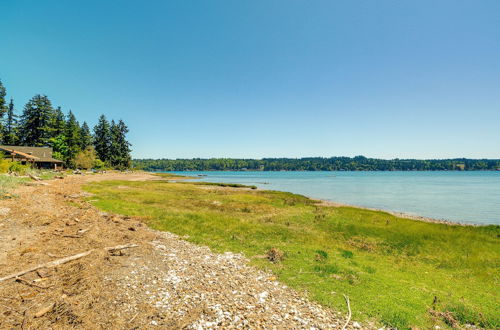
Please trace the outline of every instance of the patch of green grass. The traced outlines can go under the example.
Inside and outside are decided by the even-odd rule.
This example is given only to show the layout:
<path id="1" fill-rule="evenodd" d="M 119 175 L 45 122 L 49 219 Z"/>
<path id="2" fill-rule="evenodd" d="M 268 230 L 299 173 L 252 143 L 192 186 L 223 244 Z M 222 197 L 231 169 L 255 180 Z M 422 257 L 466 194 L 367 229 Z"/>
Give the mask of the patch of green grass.
<path id="1" fill-rule="evenodd" d="M 298 290 L 305 290 L 312 299 L 340 311 L 346 310 L 343 294 L 350 296 L 354 320 L 375 320 L 384 325 L 403 329 L 412 327 L 429 328 L 435 325 L 450 327 L 450 320 L 435 315 L 451 315 L 458 324 L 474 324 L 488 328 L 500 327 L 497 298 L 500 260 L 500 226 L 471 227 L 429 223 L 399 218 L 384 212 L 366 210 L 350 207 L 324 207 L 303 196 L 283 192 L 235 189 L 212 189 L 192 183 L 107 181 L 88 185 L 85 189 L 93 194 L 92 203 L 106 211 L 141 217 L 153 228 L 189 236 L 190 241 L 208 246 L 218 252 L 229 251 L 245 253 L 255 266 L 273 271 L 281 281 Z M 266 254 L 272 247 L 283 251 L 287 257 L 277 264 L 258 257 Z M 116 189 L 127 185 L 130 189 Z"/>
<path id="2" fill-rule="evenodd" d="M 7 198 L 12 197 L 11 193 L 19 184 L 23 184 L 25 182 L 29 181 L 30 179 L 11 176 L 9 175 L 0 175 L 0 198 Z"/>

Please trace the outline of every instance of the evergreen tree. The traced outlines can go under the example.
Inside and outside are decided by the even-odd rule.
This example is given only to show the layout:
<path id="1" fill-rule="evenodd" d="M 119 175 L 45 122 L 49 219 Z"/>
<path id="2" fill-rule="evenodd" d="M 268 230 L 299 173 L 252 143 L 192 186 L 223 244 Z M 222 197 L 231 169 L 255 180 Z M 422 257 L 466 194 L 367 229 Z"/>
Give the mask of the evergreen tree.
<path id="1" fill-rule="evenodd" d="M 94 140 L 93 138 L 95 150 L 99 159 L 104 162 L 108 162 L 110 159 L 111 153 L 110 149 L 111 145 L 111 136 L 110 127 L 109 123 L 104 115 L 101 115 L 97 124 L 94 128 Z"/>
<path id="2" fill-rule="evenodd" d="M 128 128 L 121 119 L 117 124 L 112 120 L 111 127 L 111 151 L 112 149 L 111 166 L 122 169 L 130 167 L 131 160 L 130 153 L 130 143 L 126 139 L 126 135 L 129 131 Z"/>
<path id="3" fill-rule="evenodd" d="M 6 103 L 6 89 L 0 80 L 0 133 L 2 136 L 4 132 L 3 119 L 3 118 L 5 114 L 8 110 Z M 3 137 L 0 136 L 0 140 L 3 140 Z"/>
<path id="4" fill-rule="evenodd" d="M 14 104 L 11 98 L 8 108 L 6 121 L 3 130 L 3 144 L 10 145 L 15 145 L 19 142 L 18 129 L 18 125 L 17 116 L 14 111 Z"/>
<path id="5" fill-rule="evenodd" d="M 59 106 L 55 111 L 53 116 L 52 125 L 51 123 L 52 129 L 52 137 L 56 137 L 61 134 L 65 134 L 66 127 L 66 123 L 65 116 L 63 112 Z"/>
<path id="6" fill-rule="evenodd" d="M 85 150 L 88 147 L 92 145 L 92 136 L 89 127 L 86 122 L 83 122 L 80 132 L 80 146 L 81 150 Z"/>
<path id="7" fill-rule="evenodd" d="M 3 117 L 7 111 L 6 100 L 6 89 L 0 79 L 0 118 L 4 118 Z"/>
<path id="8" fill-rule="evenodd" d="M 129 130 L 125 123 L 121 120 L 119 120 L 118 125 L 118 130 L 120 133 L 119 138 L 120 136 L 119 141 L 121 160 L 121 165 L 125 168 L 130 168 L 132 159 L 130 154 L 131 152 L 131 143 L 127 140 L 126 135 L 128 134 Z"/>
<path id="9" fill-rule="evenodd" d="M 51 103 L 47 96 L 43 95 L 36 95 L 25 105 L 23 113 L 21 117 L 20 132 L 21 142 L 23 145 L 34 146 L 48 146 L 52 133 L 51 124 L 54 113 Z"/>
<path id="10" fill-rule="evenodd" d="M 72 162 L 77 153 L 81 151 L 81 146 L 80 133 L 81 129 L 77 120 L 74 114 L 69 110 L 68 119 L 66 125 L 64 136 L 65 136 L 68 150 L 65 161 L 68 165 L 72 165 Z"/>

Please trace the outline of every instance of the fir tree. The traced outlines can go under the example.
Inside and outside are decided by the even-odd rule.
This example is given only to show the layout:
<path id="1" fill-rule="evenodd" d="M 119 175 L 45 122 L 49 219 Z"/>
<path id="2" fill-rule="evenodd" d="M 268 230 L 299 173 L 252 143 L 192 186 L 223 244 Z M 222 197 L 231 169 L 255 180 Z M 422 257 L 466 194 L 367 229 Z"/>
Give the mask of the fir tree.
<path id="1" fill-rule="evenodd" d="M 0 80 L 0 135 L 3 135 L 4 131 L 3 120 L 3 118 L 5 114 L 8 110 L 6 103 L 6 89 Z M 4 140 L 2 136 L 0 136 L 0 140 Z"/>
<path id="2" fill-rule="evenodd" d="M 52 137 L 56 137 L 61 134 L 64 134 L 66 129 L 66 123 L 65 116 L 63 112 L 59 106 L 55 111 L 53 117 L 51 127 L 52 125 Z"/>
<path id="3" fill-rule="evenodd" d="M 7 145 L 15 145 L 19 142 L 18 129 L 18 125 L 17 116 L 14 111 L 14 104 L 11 98 L 8 108 L 6 121 L 3 130 L 3 143 Z"/>
<path id="4" fill-rule="evenodd" d="M 81 150 L 85 150 L 88 147 L 92 145 L 92 137 L 89 126 L 88 125 L 86 122 L 83 122 L 80 132 L 80 146 Z"/>
<path id="5" fill-rule="evenodd" d="M 8 110 L 6 104 L 6 89 L 0 79 L 0 119 L 3 118 L 3 117 L 7 111 Z"/>
<path id="6" fill-rule="evenodd" d="M 120 156 L 121 156 L 120 165 L 124 168 L 129 168 L 131 165 L 131 154 L 130 156 L 131 148 L 130 150 L 131 143 L 129 143 L 126 137 L 126 136 L 129 131 L 129 130 L 125 123 L 121 120 L 120 119 L 117 125 L 119 134 L 119 137 L 118 142 L 119 140 Z"/>
<path id="7" fill-rule="evenodd" d="M 77 120 L 74 114 L 69 110 L 68 119 L 66 123 L 65 133 L 64 133 L 68 150 L 66 157 L 66 163 L 70 165 L 74 158 L 81 150 L 81 146 L 80 133 L 81 129 Z"/>
<path id="8" fill-rule="evenodd" d="M 130 143 L 126 139 L 126 135 L 129 131 L 128 128 L 121 119 L 117 124 L 112 120 L 111 127 L 111 148 L 112 152 L 111 161 L 111 166 L 122 169 L 130 167 L 131 160 L 130 153 Z"/>
<path id="9" fill-rule="evenodd" d="M 109 123 L 104 115 L 101 115 L 97 124 L 94 128 L 94 144 L 95 150 L 99 159 L 104 162 L 108 162 L 110 159 L 111 151 L 110 153 L 111 141 L 111 136 L 110 127 Z"/>
<path id="10" fill-rule="evenodd" d="M 43 95 L 36 95 L 25 105 L 23 113 L 21 117 L 20 132 L 21 142 L 23 145 L 34 146 L 47 146 L 52 135 L 51 128 L 51 123 L 54 113 L 51 103 L 47 96 Z"/>

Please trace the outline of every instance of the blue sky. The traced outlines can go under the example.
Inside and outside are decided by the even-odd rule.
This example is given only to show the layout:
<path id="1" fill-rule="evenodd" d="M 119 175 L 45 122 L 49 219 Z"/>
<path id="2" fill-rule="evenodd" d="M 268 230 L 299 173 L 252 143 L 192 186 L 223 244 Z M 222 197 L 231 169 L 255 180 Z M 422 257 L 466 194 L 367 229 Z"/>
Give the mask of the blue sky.
<path id="1" fill-rule="evenodd" d="M 449 157 L 500 158 L 500 0 L 341 1 L 253 0 L 160 1 L 98 0 L 75 1 L 53 0 L 0 1 L 0 76 L 19 112 L 31 96 L 38 93 L 46 94 L 66 111 L 72 109 L 80 120 L 94 124 L 98 115 L 104 113 L 109 118 L 122 119 L 129 125 L 134 157 L 168 158 L 199 157 L 282 157 L 361 155 L 384 158 L 445 158 Z"/>

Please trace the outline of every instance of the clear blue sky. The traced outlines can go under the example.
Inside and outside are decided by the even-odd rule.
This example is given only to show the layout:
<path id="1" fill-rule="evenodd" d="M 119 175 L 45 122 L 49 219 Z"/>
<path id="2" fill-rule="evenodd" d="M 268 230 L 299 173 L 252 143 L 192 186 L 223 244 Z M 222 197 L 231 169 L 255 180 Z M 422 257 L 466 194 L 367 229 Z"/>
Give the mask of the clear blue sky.
<path id="1" fill-rule="evenodd" d="M 339 1 L 273 0 L 221 1 L 53 0 L 0 1 L 0 77 L 19 110 L 36 93 L 46 94 L 66 111 L 72 109 L 80 120 L 94 124 L 98 115 L 104 112 L 108 118 L 122 119 L 129 125 L 134 157 L 171 158 L 190 157 L 282 157 L 360 155 L 385 158 L 427 158 L 472 157 L 500 158 L 500 0 Z"/>

